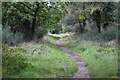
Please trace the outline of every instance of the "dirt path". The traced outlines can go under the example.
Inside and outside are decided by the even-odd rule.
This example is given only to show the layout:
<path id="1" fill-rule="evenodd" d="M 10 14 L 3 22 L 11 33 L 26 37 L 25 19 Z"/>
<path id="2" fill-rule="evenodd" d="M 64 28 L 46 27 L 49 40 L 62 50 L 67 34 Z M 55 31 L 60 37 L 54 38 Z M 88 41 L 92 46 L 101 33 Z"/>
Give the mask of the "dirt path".
<path id="1" fill-rule="evenodd" d="M 80 59 L 82 58 L 74 53 L 74 52 L 63 46 L 62 47 L 62 43 L 59 41 L 58 40 L 55 44 L 59 47 L 58 48 L 63 50 L 67 53 L 71 55 L 72 59 L 73 57 L 74 59 L 78 65 L 79 66 L 78 70 L 73 76 L 73 78 L 90 78 L 88 72 L 87 68 L 85 67 L 84 62 Z"/>

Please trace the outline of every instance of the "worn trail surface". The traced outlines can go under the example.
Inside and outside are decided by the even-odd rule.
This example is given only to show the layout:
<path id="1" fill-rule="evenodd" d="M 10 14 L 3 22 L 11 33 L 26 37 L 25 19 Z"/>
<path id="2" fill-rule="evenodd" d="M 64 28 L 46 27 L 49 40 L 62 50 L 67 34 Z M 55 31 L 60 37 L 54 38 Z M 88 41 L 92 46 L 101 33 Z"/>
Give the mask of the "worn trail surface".
<path id="1" fill-rule="evenodd" d="M 78 70 L 73 76 L 73 78 L 89 78 L 88 70 L 87 69 L 84 64 L 84 62 L 80 59 L 82 58 L 74 53 L 74 52 L 67 48 L 61 45 L 63 44 L 59 41 L 57 41 L 56 44 L 58 47 L 58 48 L 63 50 L 67 53 L 71 55 L 72 59 L 73 57 L 74 59 L 78 65 L 79 66 Z"/>

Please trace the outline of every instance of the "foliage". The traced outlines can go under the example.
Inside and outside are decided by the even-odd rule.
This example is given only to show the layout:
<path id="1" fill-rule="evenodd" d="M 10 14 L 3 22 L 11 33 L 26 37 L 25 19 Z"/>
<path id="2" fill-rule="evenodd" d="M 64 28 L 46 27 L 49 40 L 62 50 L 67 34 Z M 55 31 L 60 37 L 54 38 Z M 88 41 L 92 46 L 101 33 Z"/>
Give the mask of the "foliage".
<path id="1" fill-rule="evenodd" d="M 93 11 L 92 16 L 93 21 L 95 21 L 97 28 L 99 33 L 101 33 L 101 15 L 102 13 L 100 9 L 97 9 Z"/>
<path id="2" fill-rule="evenodd" d="M 68 25 L 73 25 L 77 23 L 78 21 L 76 15 L 71 15 L 64 18 L 64 24 L 70 26 Z"/>
<path id="3" fill-rule="evenodd" d="M 108 41 L 117 39 L 117 35 L 119 35 L 118 30 L 116 27 L 110 27 L 106 30 L 108 31 L 103 31 L 102 35 L 101 33 L 103 39 Z"/>
<path id="4" fill-rule="evenodd" d="M 117 13 L 116 6 L 117 8 L 117 3 L 108 2 L 104 4 L 102 11 L 102 19 L 103 27 L 106 31 L 108 26 L 109 28 L 110 23 L 111 25 L 112 23 L 117 21 Z"/>
<path id="5" fill-rule="evenodd" d="M 81 3 L 80 1 L 79 3 L 73 2 L 57 3 L 55 2 L 23 2 L 25 3 L 21 2 L 15 3 L 17 2 L 12 3 L 8 2 L 2 4 L 3 12 L 3 23 L 1 24 L 5 25 L 7 24 L 12 26 L 12 29 L 19 30 L 23 31 L 21 32 L 26 32 L 26 33 L 23 33 L 27 36 L 26 34 L 29 32 L 28 34 L 30 35 L 34 34 L 36 29 L 38 29 L 40 25 L 42 28 L 44 25 L 44 28 L 52 30 L 56 30 L 56 32 L 61 31 L 61 27 L 59 27 L 58 22 L 62 22 L 59 24 L 64 25 L 66 25 L 62 27 L 64 27 L 68 30 L 71 30 L 67 28 L 73 28 L 73 27 L 78 28 L 79 32 L 85 32 L 85 30 L 89 30 L 85 27 L 95 28 L 97 27 L 99 33 L 101 32 L 101 28 L 103 27 L 104 29 L 108 27 L 108 25 L 112 23 L 117 21 L 116 17 L 117 15 L 117 11 L 116 7 L 117 7 L 116 3 L 110 2 L 103 3 L 103 2 L 96 3 L 90 2 L 89 3 L 85 2 Z M 95 23 L 96 25 L 96 26 L 89 26 L 88 24 L 92 25 L 90 24 Z M 79 26 L 73 26 L 77 23 L 79 23 Z M 66 27 L 67 26 L 71 26 L 72 24 L 72 27 Z M 92 31 L 94 30 L 93 28 Z M 100 25 L 102 24 L 102 26 Z M 29 36 L 31 37 L 33 36 Z M 25 27 L 22 27 L 23 26 Z"/>
<path id="6" fill-rule="evenodd" d="M 22 29 L 24 28 L 19 27 L 19 29 L 18 30 L 24 31 L 24 29 L 26 29 L 26 30 L 29 29 L 30 33 L 30 35 L 32 35 L 31 37 L 32 39 L 35 32 L 35 29 L 38 29 L 39 26 L 45 26 L 47 28 L 51 27 L 51 24 L 57 24 L 55 23 L 59 22 L 63 15 L 61 13 L 65 12 L 63 11 L 62 10 L 60 7 L 61 4 L 60 3 L 56 3 L 50 2 L 52 3 L 44 2 L 16 2 L 10 3 L 12 2 L 6 2 L 8 3 L 4 3 L 2 4 L 3 8 L 2 6 L 3 14 L 3 20 L 2 24 L 5 25 L 7 24 L 13 27 L 13 29 L 14 29 L 18 28 L 18 26 L 23 26 L 23 25 L 28 28 L 26 28 Z M 26 21 L 30 22 L 26 25 L 23 23 L 26 23 Z M 49 7 L 48 5 L 49 3 Z"/>
<path id="7" fill-rule="evenodd" d="M 70 26 L 63 26 L 63 30 L 64 34 L 66 32 L 74 32 L 75 31 L 73 25 L 68 25 Z"/>
<path id="8" fill-rule="evenodd" d="M 99 19 L 101 22 L 101 17 L 102 11 L 98 8 L 99 9 L 95 9 L 92 13 L 92 16 L 93 20 L 97 22 Z"/>
<path id="9" fill-rule="evenodd" d="M 58 23 L 53 25 L 55 27 L 50 28 L 50 32 L 53 34 L 57 34 L 61 33 L 62 29 L 62 24 L 61 23 Z"/>
<path id="10" fill-rule="evenodd" d="M 4 44 L 3 43 L 4 50 L 3 48 L 2 59 L 3 73 L 3 77 L 7 77 L 9 75 L 14 75 L 19 73 L 24 70 L 30 66 L 30 63 L 27 62 L 28 59 L 26 57 L 25 58 L 23 54 L 18 52 L 14 52 L 14 50 L 10 48 L 7 48 L 7 45 L 6 48 Z"/>
<path id="11" fill-rule="evenodd" d="M 5 43 L 12 45 L 14 45 L 21 42 L 22 40 L 23 42 L 23 34 L 21 32 L 17 32 L 13 33 L 11 30 L 11 27 L 8 26 L 6 27 L 7 26 L 3 27 L 2 31 L 3 29 L 2 34 L 2 42 Z"/>
<path id="12" fill-rule="evenodd" d="M 88 2 L 79 3 L 69 2 L 71 3 L 66 3 L 66 8 L 68 12 L 63 20 L 65 22 L 63 22 L 66 26 L 73 25 L 79 22 L 79 31 L 80 29 L 79 33 L 81 31 L 86 32 L 83 30 L 89 30 L 85 27 L 90 27 L 92 30 L 93 31 L 96 27 L 99 33 L 101 32 L 101 28 L 103 27 L 106 31 L 108 26 L 117 21 L 116 15 L 117 17 L 117 11 L 116 6 L 117 8 L 117 3 L 112 2 L 108 2 L 104 3 L 105 2 L 94 3 L 92 2 L 90 3 L 91 2 L 87 3 Z M 92 26 L 88 26 L 90 25 L 94 24 L 93 23 L 97 25 Z M 74 25 L 73 27 L 75 27 Z"/>
<path id="13" fill-rule="evenodd" d="M 36 32 L 36 36 L 38 37 L 38 39 L 43 37 L 43 36 L 47 34 L 47 29 L 43 27 L 38 27 L 40 28 L 36 29 L 35 34 Z"/>
<path id="14" fill-rule="evenodd" d="M 107 46 L 112 47 L 117 47 L 116 44 L 117 46 L 117 42 L 116 42 L 118 39 L 119 35 L 120 35 L 118 30 L 117 27 L 114 26 L 110 27 L 109 27 L 106 32 L 104 29 L 100 34 L 96 34 L 98 33 L 97 30 L 95 30 L 91 31 L 93 30 L 86 31 L 88 32 L 81 34 L 77 34 L 77 33 L 71 37 L 73 37 L 73 39 L 76 39 L 76 37 L 80 39 L 81 40 L 83 40 L 91 42 L 94 44 L 100 45 L 101 46 L 105 46 L 103 47 Z"/>

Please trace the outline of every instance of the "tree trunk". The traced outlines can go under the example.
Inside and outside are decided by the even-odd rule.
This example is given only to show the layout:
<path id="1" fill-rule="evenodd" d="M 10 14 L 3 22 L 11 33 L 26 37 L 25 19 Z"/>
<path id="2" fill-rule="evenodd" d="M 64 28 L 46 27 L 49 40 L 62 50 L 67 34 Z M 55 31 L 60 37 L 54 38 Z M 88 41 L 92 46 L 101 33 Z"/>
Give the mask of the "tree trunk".
<path id="1" fill-rule="evenodd" d="M 83 33 L 85 28 L 85 26 L 86 22 L 85 24 L 86 19 L 83 19 L 81 23 L 81 21 L 79 21 L 80 33 Z M 87 9 L 86 8 L 86 5 L 84 3 L 83 5 L 83 10 Z"/>
<path id="2" fill-rule="evenodd" d="M 107 26 L 110 24 L 107 22 L 103 24 L 103 28 L 106 32 L 107 30 Z"/>
<path id="3" fill-rule="evenodd" d="M 39 8 L 39 4 L 35 3 L 37 4 L 37 6 L 34 12 L 34 17 L 32 23 L 31 34 L 32 34 L 31 39 L 33 39 L 35 31 L 36 22 L 36 18 L 38 13 Z"/>
<path id="4" fill-rule="evenodd" d="M 83 22 L 83 31 L 84 33 L 86 22 L 85 24 L 86 19 L 84 19 Z"/>
<path id="5" fill-rule="evenodd" d="M 100 21 L 99 21 L 95 24 L 97 24 L 98 33 L 101 33 Z"/>
<path id="6" fill-rule="evenodd" d="M 35 36 L 34 35 L 36 22 L 36 18 L 34 18 L 32 22 L 32 26 L 31 31 L 32 36 L 31 37 Z"/>
<path id="7" fill-rule="evenodd" d="M 79 21 L 79 25 L 80 33 L 83 33 L 84 30 L 83 23 Z"/>

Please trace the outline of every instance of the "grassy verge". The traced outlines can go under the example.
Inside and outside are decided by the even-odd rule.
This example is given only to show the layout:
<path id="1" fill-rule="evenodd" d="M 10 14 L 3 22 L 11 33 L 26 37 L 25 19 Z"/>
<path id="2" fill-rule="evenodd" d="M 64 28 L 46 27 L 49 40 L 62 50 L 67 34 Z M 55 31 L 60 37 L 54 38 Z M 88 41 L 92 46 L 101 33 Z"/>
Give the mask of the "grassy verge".
<path id="1" fill-rule="evenodd" d="M 77 71 L 77 67 L 78 67 L 74 60 L 70 58 L 70 56 L 64 52 L 58 49 L 54 46 L 50 46 L 46 44 L 40 44 L 38 45 L 22 47 L 18 47 L 10 48 L 8 52 L 13 51 L 12 54 L 10 55 L 15 55 L 13 53 L 14 53 L 18 52 L 16 53 L 23 55 L 21 56 L 27 58 L 26 61 L 26 62 L 30 64 L 27 68 L 22 69 L 22 70 L 18 68 L 20 70 L 16 73 L 13 71 L 9 71 L 8 69 L 10 68 L 7 68 L 11 65 L 12 66 L 17 66 L 14 68 L 18 67 L 19 67 L 19 64 L 18 65 L 18 66 L 16 64 L 12 64 L 9 62 L 11 58 L 7 59 L 7 60 L 10 65 L 6 65 L 4 65 L 3 70 L 3 78 L 51 78 L 66 77 L 70 77 Z M 18 63 L 20 62 L 17 62 L 22 60 L 17 59 L 15 59 L 19 57 L 18 56 L 14 57 L 12 56 L 12 60 L 13 60 L 15 61 L 11 63 Z M 6 58 L 4 58 L 3 60 L 3 64 L 5 62 Z M 26 64 L 21 64 L 24 65 Z M 33 51 L 34 49 L 34 53 Z M 12 69 L 14 70 L 16 69 Z M 9 74 L 10 73 L 12 74 Z"/>
<path id="2" fill-rule="evenodd" d="M 65 44 L 63 44 L 63 45 L 69 48 L 75 52 L 80 56 L 81 56 L 85 63 L 85 66 L 88 68 L 90 76 L 92 77 L 99 78 L 115 78 L 119 76 L 117 76 L 118 74 L 118 62 L 117 64 L 118 60 L 117 59 L 118 55 L 118 51 L 116 49 L 108 47 L 101 47 L 101 46 L 89 43 L 89 41 L 82 40 L 77 38 L 77 37 L 74 39 L 73 39 L 70 37 L 64 37 L 66 38 L 61 38 L 61 40 L 60 41 Z M 59 37 L 58 35 L 57 37 Z"/>

